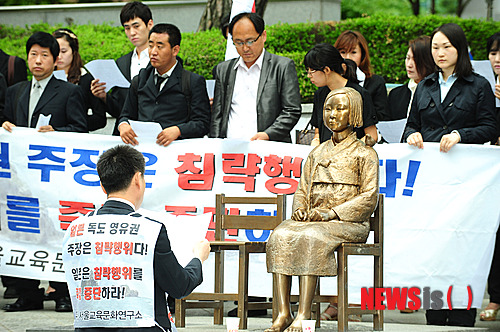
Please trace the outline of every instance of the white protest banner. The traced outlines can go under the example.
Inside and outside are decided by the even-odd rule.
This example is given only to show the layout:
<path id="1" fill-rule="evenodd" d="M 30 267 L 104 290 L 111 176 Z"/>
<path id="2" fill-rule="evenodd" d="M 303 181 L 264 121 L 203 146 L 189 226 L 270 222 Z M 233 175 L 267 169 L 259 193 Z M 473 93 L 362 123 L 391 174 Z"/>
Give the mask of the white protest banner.
<path id="1" fill-rule="evenodd" d="M 380 160 L 380 192 L 385 194 L 384 283 L 385 287 L 428 287 L 445 293 L 453 285 L 453 305 L 466 306 L 468 298 L 467 285 L 471 286 L 474 296 L 473 307 L 480 307 L 491 259 L 500 210 L 497 199 L 500 195 L 500 148 L 492 146 L 458 144 L 448 154 L 440 153 L 437 143 L 427 143 L 422 151 L 404 144 L 376 145 Z M 122 142 L 116 137 L 67 133 L 36 133 L 33 129 L 17 128 L 12 134 L 0 129 L 0 274 L 55 280 L 64 280 L 60 256 L 63 230 L 73 219 L 100 206 L 106 199 L 100 188 L 95 169 L 97 158 L 103 151 Z M 267 196 L 279 193 L 287 193 L 287 217 L 291 215 L 292 198 L 301 173 L 301 167 L 312 147 L 261 141 L 248 142 L 214 139 L 193 139 L 175 142 L 165 148 L 153 143 L 141 142 L 138 148 L 147 159 L 145 209 L 179 215 L 213 213 L 216 193 L 238 196 Z M 349 283 L 350 302 L 359 301 L 360 287 L 371 287 L 371 258 L 350 259 Z M 254 295 L 271 295 L 271 278 L 265 267 L 265 255 L 251 255 L 250 292 Z M 225 290 L 236 291 L 237 255 L 227 254 Z M 270 232 L 247 230 L 236 235 L 230 231 L 226 238 L 249 240 L 266 240 Z M 204 265 L 204 282 L 196 291 L 213 290 L 213 267 L 209 259 Z M 336 293 L 335 278 L 325 278 L 321 284 L 325 293 Z M 256 212 L 240 209 L 239 214 Z M 209 231 L 206 238 L 213 238 L 213 232 Z"/>
<path id="2" fill-rule="evenodd" d="M 74 328 L 98 327 L 102 328 L 111 327 L 151 327 L 156 325 L 154 311 L 154 276 L 153 267 L 154 249 L 162 224 L 143 217 L 124 215 L 94 215 L 77 218 L 71 225 L 64 238 L 62 252 L 64 262 L 66 278 L 75 316 Z"/>

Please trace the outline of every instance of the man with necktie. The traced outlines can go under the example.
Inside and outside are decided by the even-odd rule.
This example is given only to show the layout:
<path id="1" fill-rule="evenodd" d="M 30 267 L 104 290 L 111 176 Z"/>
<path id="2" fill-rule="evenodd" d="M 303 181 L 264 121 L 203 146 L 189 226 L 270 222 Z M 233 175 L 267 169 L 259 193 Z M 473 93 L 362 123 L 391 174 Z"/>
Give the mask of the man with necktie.
<path id="1" fill-rule="evenodd" d="M 205 80 L 202 76 L 186 71 L 176 57 L 180 49 L 181 33 L 175 25 L 163 23 L 154 26 L 149 33 L 149 46 L 150 65 L 141 71 L 133 80 L 119 120 L 119 127 L 120 135 L 124 143 L 134 145 L 138 144 L 137 137 L 127 120 L 155 122 L 161 124 L 162 130 L 157 137 L 157 144 L 166 146 L 176 139 L 195 138 L 202 137 L 208 133 L 210 121 L 210 107 Z"/>

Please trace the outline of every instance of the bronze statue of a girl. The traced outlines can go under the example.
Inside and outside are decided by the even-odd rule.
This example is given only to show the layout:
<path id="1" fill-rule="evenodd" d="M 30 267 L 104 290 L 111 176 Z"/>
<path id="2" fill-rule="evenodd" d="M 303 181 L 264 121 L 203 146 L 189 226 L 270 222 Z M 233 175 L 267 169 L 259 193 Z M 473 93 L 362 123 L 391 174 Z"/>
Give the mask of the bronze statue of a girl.
<path id="1" fill-rule="evenodd" d="M 310 153 L 304 166 L 298 189 L 294 196 L 291 220 L 283 221 L 271 234 L 267 246 L 267 272 L 275 273 L 277 280 L 277 300 L 279 307 L 279 313 L 273 324 L 266 332 L 302 332 L 302 320 L 310 319 L 312 302 L 317 284 L 318 276 L 337 276 L 337 266 L 334 254 L 335 249 L 343 242 L 365 242 L 370 230 L 369 219 L 376 207 L 378 195 L 378 174 L 379 160 L 376 151 L 357 138 L 352 128 L 362 126 L 362 100 L 360 94 L 352 88 L 341 88 L 330 92 L 325 101 L 323 118 L 325 124 L 332 132 L 332 138 L 318 146 Z M 290 308 L 291 277 L 295 275 L 299 276 L 299 308 L 296 316 L 293 320 Z"/>

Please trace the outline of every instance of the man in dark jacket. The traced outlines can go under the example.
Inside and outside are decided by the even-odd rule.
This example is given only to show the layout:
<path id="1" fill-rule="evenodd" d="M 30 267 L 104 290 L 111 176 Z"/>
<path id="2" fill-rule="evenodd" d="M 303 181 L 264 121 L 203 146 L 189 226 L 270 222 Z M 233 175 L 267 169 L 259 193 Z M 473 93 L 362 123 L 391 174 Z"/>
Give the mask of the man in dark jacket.
<path id="1" fill-rule="evenodd" d="M 167 232 L 163 224 L 136 212 L 142 204 L 146 185 L 144 177 L 145 161 L 141 153 L 129 146 L 120 145 L 106 151 L 98 160 L 97 169 L 103 190 L 107 195 L 107 202 L 96 212 L 75 220 L 67 231 L 63 245 L 63 259 L 66 269 L 66 276 L 71 293 L 75 317 L 75 326 L 77 331 L 171 331 L 171 325 L 168 315 L 165 292 L 177 299 L 190 294 L 202 281 L 202 263 L 207 259 L 210 252 L 210 244 L 206 239 L 196 244 L 193 251 L 195 257 L 184 268 L 180 265 L 171 249 Z M 87 255 L 74 254 L 72 247 L 75 242 L 90 242 L 95 249 L 102 240 L 116 241 L 124 245 L 114 249 L 113 254 L 104 255 L 96 250 Z M 121 272 L 109 279 L 98 271 L 103 267 L 123 266 Z M 128 232 L 113 232 L 112 224 L 118 219 L 123 228 L 135 224 L 137 229 L 133 232 L 130 227 Z M 92 273 L 86 278 L 74 277 L 72 270 L 88 268 Z M 137 244 L 154 245 L 154 253 L 138 253 Z M 131 291 L 122 293 L 117 291 L 118 297 L 108 296 L 105 289 L 118 289 L 124 287 Z M 72 235 L 71 227 L 77 224 L 86 228 L 79 236 Z M 87 292 L 78 294 L 79 289 L 99 289 L 89 299 Z M 125 244 L 134 242 L 133 253 L 124 254 Z M 135 313 L 123 319 L 118 318 L 120 313 L 130 311 Z M 98 234 L 92 226 L 96 222 L 104 234 Z M 125 269 L 134 271 L 133 276 L 126 277 Z M 117 312 L 116 316 L 105 316 L 109 313 Z M 135 274 L 140 270 L 140 278 Z M 154 305 L 149 299 L 154 298 Z M 153 233 L 158 235 L 153 239 Z M 152 271 L 152 275 L 145 272 Z M 134 328 L 129 326 L 143 326 Z"/>
<path id="2" fill-rule="evenodd" d="M 122 115 L 119 121 L 119 127 L 120 135 L 124 143 L 137 145 L 136 134 L 127 121 L 132 120 L 155 122 L 161 124 L 162 130 L 157 137 L 157 144 L 166 146 L 176 139 L 193 138 L 202 137 L 208 133 L 210 121 L 210 109 L 205 80 L 202 76 L 184 70 L 182 64 L 176 59 L 180 48 L 181 34 L 178 28 L 171 24 L 156 24 L 150 32 L 149 41 L 149 51 L 151 65 L 141 71 L 139 75 L 134 78 L 122 111 Z"/>

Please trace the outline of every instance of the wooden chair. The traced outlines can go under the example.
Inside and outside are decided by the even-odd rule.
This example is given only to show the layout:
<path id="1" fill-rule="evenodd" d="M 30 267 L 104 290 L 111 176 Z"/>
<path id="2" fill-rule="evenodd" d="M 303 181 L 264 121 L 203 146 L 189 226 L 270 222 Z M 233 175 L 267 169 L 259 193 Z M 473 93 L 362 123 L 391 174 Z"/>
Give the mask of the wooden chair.
<path id="1" fill-rule="evenodd" d="M 360 314 L 364 315 L 369 314 L 373 315 L 373 331 L 383 331 L 383 310 L 363 310 L 359 307 L 349 306 L 348 299 L 348 255 L 365 255 L 374 257 L 374 287 L 379 288 L 383 287 L 383 208 L 384 196 L 379 193 L 378 205 L 373 215 L 370 219 L 370 230 L 374 232 L 374 244 L 356 243 L 343 243 L 337 248 L 338 268 L 337 282 L 338 286 L 338 295 L 320 295 L 319 289 L 320 285 L 319 278 L 315 297 L 313 300 L 313 312 L 315 313 L 313 319 L 316 319 L 316 327 L 320 327 L 320 304 L 323 303 L 337 302 L 338 312 L 338 331 L 348 331 L 348 315 L 356 314 Z M 298 301 L 298 296 L 296 295 L 291 297 L 291 301 Z"/>
<path id="2" fill-rule="evenodd" d="M 238 317 L 240 317 L 240 329 L 247 329 L 248 310 L 255 309 L 269 309 L 274 307 L 270 302 L 248 302 L 249 253 L 266 253 L 266 242 L 224 241 L 224 234 L 226 229 L 274 230 L 285 218 L 286 195 L 278 195 L 274 197 L 227 197 L 223 194 L 216 194 L 216 202 L 215 241 L 210 241 L 211 251 L 215 252 L 215 284 L 213 293 L 193 293 L 181 300 L 176 300 L 175 322 L 177 327 L 185 327 L 185 312 L 187 308 L 214 308 L 214 324 L 223 325 L 223 317 L 224 301 L 238 301 Z M 224 250 L 237 250 L 239 254 L 238 293 L 224 293 Z M 274 204 L 276 211 L 276 216 L 231 215 L 227 215 L 226 204 L 254 205 Z M 275 289 L 273 280 L 273 290 Z"/>

